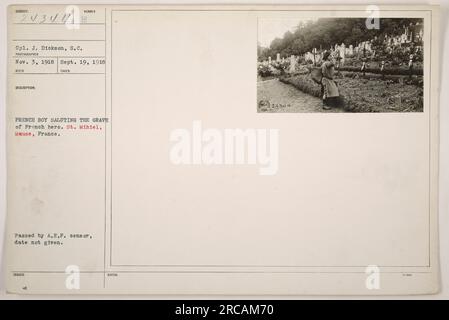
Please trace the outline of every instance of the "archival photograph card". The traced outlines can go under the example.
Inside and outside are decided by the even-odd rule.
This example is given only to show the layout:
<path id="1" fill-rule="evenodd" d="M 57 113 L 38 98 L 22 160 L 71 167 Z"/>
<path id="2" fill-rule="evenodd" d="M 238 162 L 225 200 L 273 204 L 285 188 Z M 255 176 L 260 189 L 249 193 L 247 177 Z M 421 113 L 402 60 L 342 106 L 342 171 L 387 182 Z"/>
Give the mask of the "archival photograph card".
<path id="1" fill-rule="evenodd" d="M 438 175 L 439 10 L 436 6 L 293 6 L 281 5 L 171 6 L 83 5 L 75 6 L 53 5 L 15 5 L 8 7 L 7 189 L 6 275 L 8 292 L 18 294 L 148 294 L 163 295 L 378 295 L 438 293 L 439 287 L 437 207 Z"/>

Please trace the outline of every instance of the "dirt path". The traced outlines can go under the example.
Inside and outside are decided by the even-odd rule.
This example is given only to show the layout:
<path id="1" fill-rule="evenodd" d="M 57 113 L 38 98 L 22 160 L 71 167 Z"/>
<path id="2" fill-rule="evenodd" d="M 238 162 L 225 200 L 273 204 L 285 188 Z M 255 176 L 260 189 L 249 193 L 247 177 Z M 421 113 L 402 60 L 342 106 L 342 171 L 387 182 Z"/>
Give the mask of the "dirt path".
<path id="1" fill-rule="evenodd" d="M 315 97 L 302 92 L 290 85 L 282 83 L 277 79 L 273 79 L 271 80 L 260 81 L 257 83 L 258 105 L 258 112 L 275 112 L 298 113 L 332 112 L 345 112 L 341 109 L 323 110 L 321 99 Z"/>

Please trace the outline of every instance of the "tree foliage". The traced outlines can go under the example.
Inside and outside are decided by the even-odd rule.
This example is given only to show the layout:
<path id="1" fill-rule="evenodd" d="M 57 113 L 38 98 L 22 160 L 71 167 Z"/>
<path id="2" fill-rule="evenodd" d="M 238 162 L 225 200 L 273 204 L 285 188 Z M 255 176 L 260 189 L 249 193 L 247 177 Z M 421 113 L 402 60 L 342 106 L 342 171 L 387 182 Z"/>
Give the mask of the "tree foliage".
<path id="1" fill-rule="evenodd" d="M 269 48 L 258 46 L 259 61 L 267 60 L 270 55 L 274 59 L 279 52 L 281 56 L 300 55 L 310 51 L 314 48 L 321 49 L 329 49 L 336 44 L 345 43 L 346 47 L 352 44 L 354 46 L 363 41 L 371 40 L 376 37 L 395 36 L 402 34 L 405 26 L 414 26 L 417 22 L 422 23 L 422 19 L 416 18 L 384 18 L 380 19 L 380 29 L 367 29 L 365 22 L 366 18 L 321 18 L 315 21 L 300 22 L 293 32 L 288 30 L 282 38 L 277 38 L 272 41 Z"/>

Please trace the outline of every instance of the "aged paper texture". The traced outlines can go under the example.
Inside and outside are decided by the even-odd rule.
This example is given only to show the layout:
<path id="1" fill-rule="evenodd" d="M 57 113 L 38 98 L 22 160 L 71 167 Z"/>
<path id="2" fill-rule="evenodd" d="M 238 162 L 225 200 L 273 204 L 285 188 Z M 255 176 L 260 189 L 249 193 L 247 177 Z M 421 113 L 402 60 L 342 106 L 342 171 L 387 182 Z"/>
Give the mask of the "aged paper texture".
<path id="1" fill-rule="evenodd" d="M 433 6 L 383 6 L 367 9 L 363 6 L 107 6 L 17 5 L 8 7 L 8 89 L 7 106 L 8 165 L 7 290 L 16 293 L 107 293 L 288 295 L 311 294 L 430 294 L 439 291 L 437 227 L 439 58 L 438 53 L 438 8 Z"/>

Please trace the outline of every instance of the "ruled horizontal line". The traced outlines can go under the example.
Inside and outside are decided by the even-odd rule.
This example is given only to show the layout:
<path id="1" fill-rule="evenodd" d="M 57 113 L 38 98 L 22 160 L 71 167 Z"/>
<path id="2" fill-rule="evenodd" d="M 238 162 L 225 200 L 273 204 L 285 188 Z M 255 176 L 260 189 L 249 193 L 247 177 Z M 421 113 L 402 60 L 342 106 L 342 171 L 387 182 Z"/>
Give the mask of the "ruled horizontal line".
<path id="1" fill-rule="evenodd" d="M 106 40 L 104 39 L 12 39 L 12 41 L 94 41 L 103 42 Z"/>
<path id="2" fill-rule="evenodd" d="M 30 22 L 27 23 L 23 22 L 16 22 L 12 24 L 19 25 L 105 25 L 105 23 L 48 23 Z"/>
<path id="3" fill-rule="evenodd" d="M 285 273 L 292 274 L 298 273 L 296 274 L 367 274 L 363 271 L 130 271 L 132 270 L 120 271 L 108 270 L 106 271 L 80 271 L 80 273 L 96 273 L 100 274 L 107 273 L 137 273 L 135 274 L 144 273 L 167 273 L 171 274 L 182 273 L 210 274 L 218 273 L 225 274 L 231 273 L 242 274 L 249 274 L 253 273 L 260 274 L 281 274 Z M 380 273 L 387 274 L 429 274 L 433 272 L 425 271 L 380 271 Z M 65 271 L 11 271 L 11 273 L 46 274 L 65 274 Z"/>
<path id="4" fill-rule="evenodd" d="M 16 59 L 25 58 L 29 58 L 27 59 L 34 58 L 105 58 L 105 56 L 14 56 L 11 58 L 18 58 Z"/>
<path id="5" fill-rule="evenodd" d="M 82 75 L 89 75 L 87 74 L 96 75 L 103 75 L 106 73 L 75 73 L 71 72 L 69 73 L 62 72 L 58 73 L 15 73 L 13 74 L 20 75 L 55 75 L 67 75 L 71 74 Z"/>

